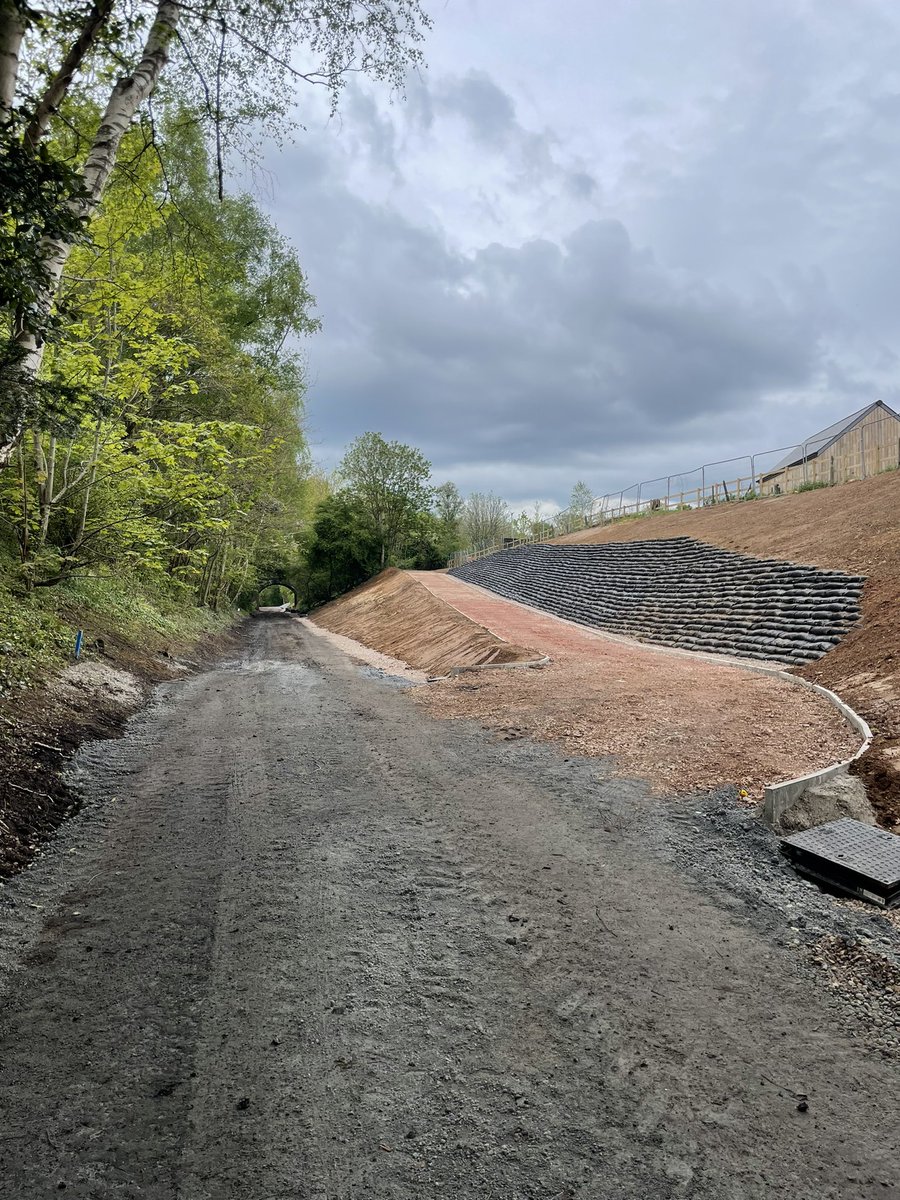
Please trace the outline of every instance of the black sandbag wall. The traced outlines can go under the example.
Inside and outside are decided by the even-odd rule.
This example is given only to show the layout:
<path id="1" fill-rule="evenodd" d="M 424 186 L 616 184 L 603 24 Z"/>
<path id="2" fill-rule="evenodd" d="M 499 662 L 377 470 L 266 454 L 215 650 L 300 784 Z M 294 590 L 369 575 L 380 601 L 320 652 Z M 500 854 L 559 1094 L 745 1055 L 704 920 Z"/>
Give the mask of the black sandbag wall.
<path id="1" fill-rule="evenodd" d="M 586 625 L 664 645 L 798 665 L 821 658 L 859 618 L 859 599 L 865 578 L 774 559 L 757 559 L 686 538 L 621 543 L 560 545 L 539 544 L 504 550 L 453 569 L 450 574 L 504 596 Z"/>

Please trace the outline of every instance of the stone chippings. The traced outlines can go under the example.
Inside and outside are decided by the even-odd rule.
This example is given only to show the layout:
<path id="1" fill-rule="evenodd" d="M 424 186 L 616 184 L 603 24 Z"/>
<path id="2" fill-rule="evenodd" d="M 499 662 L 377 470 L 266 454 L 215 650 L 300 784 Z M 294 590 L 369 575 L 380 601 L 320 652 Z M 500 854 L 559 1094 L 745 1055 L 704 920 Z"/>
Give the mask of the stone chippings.
<path id="1" fill-rule="evenodd" d="M 451 570 L 452 576 L 575 622 L 665 646 L 799 665 L 814 661 L 828 652 L 860 617 L 859 600 L 865 578 L 774 559 L 758 559 L 684 537 L 627 543 L 572 545 L 539 544 L 505 550 Z"/>

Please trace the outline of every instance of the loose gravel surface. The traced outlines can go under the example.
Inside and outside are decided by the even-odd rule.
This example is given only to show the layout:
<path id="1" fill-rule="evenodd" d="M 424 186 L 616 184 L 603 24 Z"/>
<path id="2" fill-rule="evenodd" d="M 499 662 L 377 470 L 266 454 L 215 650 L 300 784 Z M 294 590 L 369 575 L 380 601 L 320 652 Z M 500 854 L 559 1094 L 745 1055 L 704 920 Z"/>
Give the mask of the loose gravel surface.
<path id="1" fill-rule="evenodd" d="M 553 660 L 544 671 L 487 672 L 453 678 L 420 694 L 429 711 L 439 716 L 477 719 L 512 738 L 528 735 L 561 742 L 567 749 L 589 755 L 615 755 L 620 772 L 649 780 L 662 792 L 686 792 L 732 784 L 760 800 L 765 785 L 795 778 L 853 756 L 862 740 L 829 702 L 798 683 L 755 673 L 731 658 L 666 650 L 595 632 L 438 572 L 409 572 L 436 595 L 501 638 L 533 647 Z"/>
<path id="2" fill-rule="evenodd" d="M 0 891 L 0 1196 L 23 1200 L 59 1195 L 142 1200 L 309 1200 L 444 1197 L 454 1200 L 757 1200 L 899 1197 L 895 1042 L 887 1037 L 897 929 L 887 918 L 810 889 L 779 864 L 774 841 L 727 792 L 688 803 L 657 800 L 638 782 L 614 778 L 603 761 L 563 756 L 530 740 L 496 741 L 473 723 L 433 721 L 398 686 L 371 677 L 297 620 L 249 622 L 247 649 L 237 660 L 163 689 L 121 741 L 93 745 L 79 760 L 85 805 L 44 856 Z M 844 945 L 855 973 L 879 969 L 884 1010 L 834 977 L 827 954 Z"/>

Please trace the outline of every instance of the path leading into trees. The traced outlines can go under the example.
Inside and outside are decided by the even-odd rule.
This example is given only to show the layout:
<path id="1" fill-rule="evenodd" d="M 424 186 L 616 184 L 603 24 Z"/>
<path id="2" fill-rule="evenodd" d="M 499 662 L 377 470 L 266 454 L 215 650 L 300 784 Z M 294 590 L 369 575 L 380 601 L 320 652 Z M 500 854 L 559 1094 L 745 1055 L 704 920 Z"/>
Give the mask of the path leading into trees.
<path id="1" fill-rule="evenodd" d="M 496 1200 L 598 1200 L 603 1197 L 878 1198 L 896 1196 L 895 1064 L 865 1049 L 789 944 L 792 917 L 697 882 L 665 849 L 685 818 L 699 826 L 698 808 L 653 800 L 641 785 L 604 776 L 595 761 L 568 759 L 528 742 L 496 743 L 478 726 L 433 720 L 391 683 L 369 677 L 296 620 L 249 621 L 242 658 L 164 689 L 123 740 L 93 747 L 81 762 L 88 803 L 47 856 L 3 891 L 0 910 L 0 1196 L 25 1200 L 51 1195 L 152 1200 L 344 1200 L 360 1197 Z M 800 884 L 790 881 L 792 904 L 821 914 Z"/>

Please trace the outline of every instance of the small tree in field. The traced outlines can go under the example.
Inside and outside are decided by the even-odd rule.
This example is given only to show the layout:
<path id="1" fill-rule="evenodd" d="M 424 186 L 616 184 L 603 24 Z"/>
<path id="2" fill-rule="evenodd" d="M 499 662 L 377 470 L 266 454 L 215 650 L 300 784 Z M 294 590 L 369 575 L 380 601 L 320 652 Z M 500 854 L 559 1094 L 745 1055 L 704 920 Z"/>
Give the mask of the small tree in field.
<path id="1" fill-rule="evenodd" d="M 358 503 L 380 547 L 380 563 L 382 568 L 396 560 L 406 538 L 412 529 L 418 514 L 427 509 L 434 491 L 429 484 L 431 464 L 416 448 L 395 441 L 387 442 L 380 433 L 368 432 L 357 438 L 349 447 L 339 467 L 339 473 L 349 493 Z"/>
<path id="2" fill-rule="evenodd" d="M 463 521 L 466 534 L 471 546 L 475 547 L 494 542 L 499 542 L 507 527 L 509 520 L 509 511 L 507 503 L 493 493 L 475 493 L 469 495 L 464 506 Z"/>
<path id="3" fill-rule="evenodd" d="M 569 505 L 571 516 L 583 525 L 587 523 L 593 507 L 593 493 L 589 486 L 583 481 L 578 481 L 574 486 L 571 493 Z"/>

